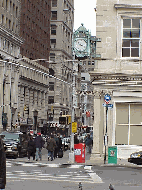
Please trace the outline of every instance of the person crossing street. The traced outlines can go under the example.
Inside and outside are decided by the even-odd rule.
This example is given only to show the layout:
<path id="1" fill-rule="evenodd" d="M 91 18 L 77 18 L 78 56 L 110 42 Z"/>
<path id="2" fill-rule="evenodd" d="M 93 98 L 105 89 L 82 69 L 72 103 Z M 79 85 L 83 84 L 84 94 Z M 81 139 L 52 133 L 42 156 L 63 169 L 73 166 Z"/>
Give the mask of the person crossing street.
<path id="1" fill-rule="evenodd" d="M 41 133 L 37 133 L 37 137 L 35 139 L 36 155 L 36 161 L 38 161 L 38 159 L 42 160 L 42 155 L 41 151 L 44 146 L 44 141 L 41 136 Z"/>
<path id="2" fill-rule="evenodd" d="M 48 162 L 51 156 L 51 161 L 53 161 L 54 151 L 56 146 L 56 142 L 54 138 L 54 135 L 51 135 L 51 139 L 50 137 L 47 141 L 48 158 Z"/>
<path id="3" fill-rule="evenodd" d="M 28 160 L 30 160 L 30 156 L 32 155 L 33 156 L 33 160 L 35 160 L 35 154 L 36 148 L 35 147 L 35 143 L 32 136 L 30 136 L 30 140 L 28 142 Z"/>

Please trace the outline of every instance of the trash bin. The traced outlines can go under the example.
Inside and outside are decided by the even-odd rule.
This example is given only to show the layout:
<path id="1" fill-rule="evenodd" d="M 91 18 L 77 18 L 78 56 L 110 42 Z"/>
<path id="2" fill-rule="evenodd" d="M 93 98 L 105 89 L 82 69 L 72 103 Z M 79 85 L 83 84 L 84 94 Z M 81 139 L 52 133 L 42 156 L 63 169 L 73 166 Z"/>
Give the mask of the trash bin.
<path id="1" fill-rule="evenodd" d="M 85 163 L 85 144 L 84 143 L 80 143 L 78 144 L 74 144 L 74 150 L 75 158 L 75 162 L 80 163 Z"/>
<path id="2" fill-rule="evenodd" d="M 108 163 L 115 164 L 117 164 L 117 146 L 108 146 Z"/>

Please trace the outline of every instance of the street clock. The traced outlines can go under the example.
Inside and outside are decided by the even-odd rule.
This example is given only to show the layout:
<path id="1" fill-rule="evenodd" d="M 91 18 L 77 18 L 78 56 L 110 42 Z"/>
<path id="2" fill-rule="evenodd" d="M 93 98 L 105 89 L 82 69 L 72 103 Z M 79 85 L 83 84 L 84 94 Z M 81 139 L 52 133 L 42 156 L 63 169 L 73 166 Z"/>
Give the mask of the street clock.
<path id="1" fill-rule="evenodd" d="M 73 37 L 74 35 L 73 40 L 73 45 L 74 53 L 77 58 L 82 58 L 90 56 L 90 43 L 91 35 L 87 29 L 85 28 L 83 24 L 81 24 L 81 26 L 75 31 Z"/>
<path id="2" fill-rule="evenodd" d="M 84 51 L 85 50 L 87 46 L 87 42 L 83 39 L 77 39 L 75 42 L 75 47 L 77 51 Z"/>

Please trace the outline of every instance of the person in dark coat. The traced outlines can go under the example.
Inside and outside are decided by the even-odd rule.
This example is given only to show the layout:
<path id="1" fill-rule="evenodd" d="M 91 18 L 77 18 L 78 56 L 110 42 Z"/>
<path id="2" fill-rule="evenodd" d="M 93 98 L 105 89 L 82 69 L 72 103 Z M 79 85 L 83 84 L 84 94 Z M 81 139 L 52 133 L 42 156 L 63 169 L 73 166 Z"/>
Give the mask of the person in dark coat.
<path id="1" fill-rule="evenodd" d="M 90 134 L 87 134 L 87 137 L 85 141 L 85 144 L 87 148 L 87 153 L 91 153 L 92 145 L 92 139 L 90 138 Z"/>
<path id="2" fill-rule="evenodd" d="M 59 133 L 58 132 L 57 136 L 59 144 L 58 143 L 58 148 L 57 155 L 58 153 L 62 148 L 62 141 Z"/>
<path id="3" fill-rule="evenodd" d="M 54 134 L 54 139 L 56 143 L 56 146 L 54 152 L 54 159 L 57 158 L 58 148 L 59 144 L 59 140 L 56 134 Z"/>
<path id="4" fill-rule="evenodd" d="M 77 134 L 75 134 L 74 137 L 74 144 L 79 144 L 79 141 L 77 137 Z"/>
<path id="5" fill-rule="evenodd" d="M 6 183 L 6 156 L 4 148 L 2 139 L 1 138 L 0 136 L 0 188 L 1 190 L 5 189 Z"/>
<path id="6" fill-rule="evenodd" d="M 30 156 L 33 156 L 33 160 L 35 160 L 35 150 L 36 152 L 35 141 L 33 140 L 33 136 L 30 136 L 30 140 L 28 142 L 28 160 L 30 160 Z"/>
<path id="7" fill-rule="evenodd" d="M 44 146 L 44 141 L 41 136 L 41 133 L 37 133 L 37 136 L 34 141 L 35 141 L 36 153 L 36 161 L 38 161 L 38 159 L 42 160 L 42 155 L 41 151 Z"/>
<path id="8" fill-rule="evenodd" d="M 56 142 L 54 138 L 54 135 L 51 135 L 51 138 L 47 140 L 47 144 L 48 156 L 48 162 L 51 156 L 51 162 L 53 159 L 54 151 L 56 146 Z"/>

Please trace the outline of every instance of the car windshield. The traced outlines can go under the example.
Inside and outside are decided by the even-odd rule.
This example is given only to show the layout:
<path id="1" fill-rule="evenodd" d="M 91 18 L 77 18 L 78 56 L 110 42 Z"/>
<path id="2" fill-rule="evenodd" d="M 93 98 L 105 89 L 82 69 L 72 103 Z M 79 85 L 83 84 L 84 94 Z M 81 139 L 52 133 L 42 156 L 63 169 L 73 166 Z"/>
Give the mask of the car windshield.
<path id="1" fill-rule="evenodd" d="M 9 139 L 16 140 L 19 138 L 19 134 L 6 133 L 8 134 L 3 134 L 5 135 L 5 139 Z"/>

